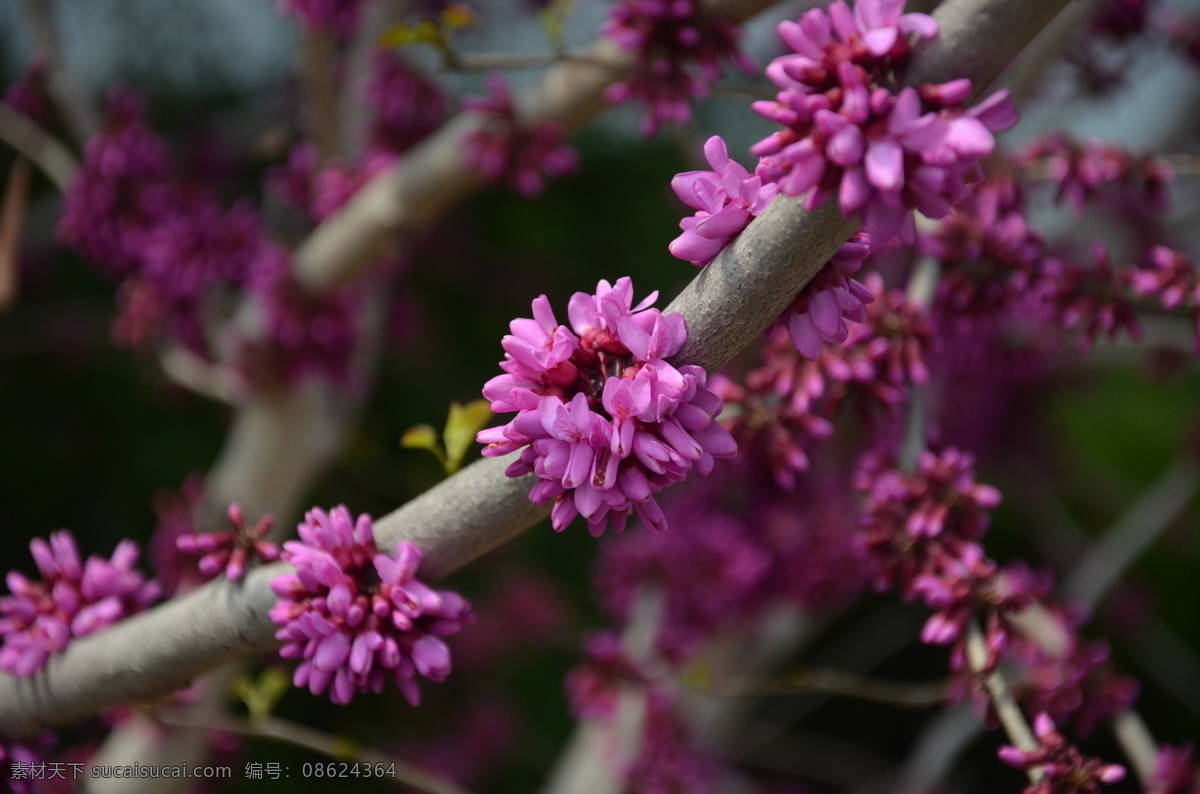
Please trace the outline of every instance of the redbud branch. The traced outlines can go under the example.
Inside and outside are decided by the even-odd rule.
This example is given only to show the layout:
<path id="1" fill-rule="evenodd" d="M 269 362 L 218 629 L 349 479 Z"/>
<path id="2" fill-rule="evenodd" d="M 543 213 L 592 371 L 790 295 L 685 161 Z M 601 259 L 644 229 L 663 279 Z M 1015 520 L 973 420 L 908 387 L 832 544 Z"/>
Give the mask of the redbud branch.
<path id="1" fill-rule="evenodd" d="M 374 765 L 394 766 L 395 776 L 380 777 L 381 781 L 403 787 L 407 786 L 431 794 L 470 794 L 470 792 L 453 781 L 373 749 L 360 747 L 351 740 L 329 734 L 273 716 L 255 720 L 244 720 L 227 717 L 213 717 L 203 720 L 192 719 L 163 710 L 158 710 L 152 715 L 156 721 L 168 727 L 223 732 L 255 738 L 273 740 L 315 752 L 342 761 L 350 761 Z"/>
<path id="2" fill-rule="evenodd" d="M 311 30 L 305 34 L 300 67 L 307 100 L 307 124 L 322 160 L 326 161 L 342 155 L 339 126 L 336 75 L 336 42 L 331 32 L 320 30 Z"/>
<path id="3" fill-rule="evenodd" d="M 21 113 L 0 102 L 0 140 L 34 164 L 47 176 L 59 191 L 65 193 L 69 188 L 79 167 L 78 161 L 68 148 L 42 127 Z"/>
<path id="4" fill-rule="evenodd" d="M 1063 589 L 1068 596 L 1095 607 L 1142 552 L 1153 543 L 1191 501 L 1200 485 L 1200 469 L 1191 455 L 1185 453 L 1170 465 L 1163 473 L 1112 526 L 1098 543 L 1094 544 L 1065 581 Z"/>
<path id="5" fill-rule="evenodd" d="M 86 100 L 69 74 L 63 59 L 59 36 L 48 0 L 21 0 L 22 10 L 37 46 L 46 62 L 48 89 L 63 117 L 76 143 L 81 146 L 99 126 L 99 117 L 94 107 Z"/>
<path id="6" fill-rule="evenodd" d="M 1116 716 L 1113 721 L 1113 731 L 1125 755 L 1131 762 L 1140 781 L 1146 785 L 1155 779 L 1156 766 L 1159 749 L 1145 723 L 1135 710 L 1130 709 Z"/>
<path id="7" fill-rule="evenodd" d="M 1002 675 L 996 670 L 985 672 L 989 654 L 982 632 L 976 622 L 972 621 L 967 630 L 966 654 L 969 667 L 976 675 L 980 676 L 999 720 L 1006 733 L 1017 748 L 1026 752 L 1035 751 L 1041 746 L 1026 721 L 1023 714 L 1013 698 L 1008 686 Z M 1042 775 L 1039 768 L 1027 770 L 1030 781 L 1036 784 L 1041 780 Z"/>
<path id="8" fill-rule="evenodd" d="M 614 712 L 610 717 L 584 720 L 576 730 L 542 789 L 542 794 L 619 794 L 624 791 L 623 770 L 636 759 L 647 707 L 646 687 L 639 682 L 622 686 Z M 622 635 L 622 649 L 627 658 L 642 667 L 653 666 L 654 640 L 660 628 L 664 605 L 663 592 L 656 590 L 643 590 L 637 594 L 632 612 Z"/>
<path id="9" fill-rule="evenodd" d="M 781 678 L 764 678 L 742 677 L 719 678 L 709 681 L 694 681 L 684 678 L 683 683 L 702 692 L 722 697 L 769 697 L 816 693 L 827 694 L 874 702 L 901 708 L 923 709 L 941 705 L 945 700 L 947 685 L 945 681 L 925 682 L 907 682 L 881 679 L 836 669 L 802 667 Z"/>
<path id="10" fill-rule="evenodd" d="M 587 52 L 566 51 L 546 53 L 486 53 L 456 54 L 452 62 L 444 67 L 449 71 L 483 71 L 495 69 L 526 69 L 543 68 L 557 64 L 571 62 L 589 64 L 601 67 L 621 67 L 620 63 L 612 61 L 599 61 Z"/>
<path id="11" fill-rule="evenodd" d="M 76 642 L 32 680 L 0 675 L 0 731 L 14 739 L 91 716 L 106 706 L 161 696 L 220 663 L 269 651 L 278 646 L 267 612 L 275 600 L 268 584 L 288 568 L 278 564 L 253 570 L 239 586 L 219 581 Z M 832 203 L 813 213 L 804 213 L 797 200 L 776 200 L 671 303 L 670 310 L 683 312 L 690 336 L 675 363 L 695 363 L 714 371 L 757 338 L 854 230 L 855 224 L 842 218 Z M 377 523 L 379 543 L 385 549 L 406 538 L 426 553 L 423 575 L 436 581 L 535 524 L 549 509 L 528 503 L 529 478 L 511 479 L 502 474 L 510 459 L 496 458 L 474 463 Z M 243 411 L 217 466 L 218 478 L 209 484 L 217 493 L 250 492 L 255 506 L 292 502 L 323 459 L 337 447 L 340 396 L 315 387 L 256 402 Z M 992 54 L 924 70 L 926 80 L 969 76 L 984 84 L 1036 31 L 1024 22 L 1008 30 L 1009 12 L 984 14 L 974 29 L 952 25 L 930 50 L 962 53 L 965 41 Z M 444 145 L 405 158 L 405 191 L 413 174 L 473 182 L 464 174 L 457 148 L 450 145 L 472 122 L 461 117 L 435 138 Z M 403 200 L 379 185 L 397 176 L 389 171 L 360 193 L 372 220 L 359 230 L 370 248 L 380 239 L 379 230 L 409 217 Z M 353 235 L 345 251 L 334 246 L 319 256 L 309 247 L 305 278 L 342 277 L 361 263 L 349 251 L 363 252 Z M 589 104 L 583 97 L 569 98 L 571 86 L 554 84 L 566 73 L 550 70 L 545 105 L 565 113 Z M 1013 13 L 1040 19 L 1067 0 L 1007 0 Z M 948 0 L 937 15 L 969 16 L 973 7 L 992 9 L 997 0 Z M 310 429 L 289 419 L 327 416 L 325 425 Z M 297 467 L 290 477 L 274 476 L 266 463 Z M 560 69 L 593 69 L 589 83 L 596 84 L 595 67 L 565 63 Z M 435 195 L 427 200 L 439 208 L 448 203 Z M 763 5 L 763 0 L 751 0 L 740 12 Z M 355 214 L 351 208 L 333 221 Z M 293 465 L 294 454 L 308 457 Z"/>
<path id="12" fill-rule="evenodd" d="M 297 277 L 306 288 L 318 293 L 355 279 L 369 264 L 373 257 L 403 235 L 425 227 L 480 184 L 480 176 L 462 160 L 462 138 L 479 128 L 482 121 L 475 114 L 463 113 L 449 121 L 442 129 L 406 153 L 403 161 L 383 171 L 356 194 L 342 211 L 320 225 L 297 249 L 294 257 Z M 605 89 L 626 75 L 633 63 L 633 54 L 603 37 L 586 50 L 583 61 L 562 62 L 548 71 L 539 85 L 516 98 L 519 119 L 532 125 L 546 120 L 561 123 L 569 132 L 581 126 L 606 108 Z M 713 11 L 737 23 L 746 20 L 777 0 L 712 0 Z"/>

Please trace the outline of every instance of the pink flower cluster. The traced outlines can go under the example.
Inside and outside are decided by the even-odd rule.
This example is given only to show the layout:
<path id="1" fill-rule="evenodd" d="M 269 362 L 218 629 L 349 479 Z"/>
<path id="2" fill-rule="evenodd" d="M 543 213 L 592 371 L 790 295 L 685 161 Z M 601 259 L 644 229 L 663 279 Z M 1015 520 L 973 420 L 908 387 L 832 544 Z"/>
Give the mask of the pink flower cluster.
<path id="1" fill-rule="evenodd" d="M 738 50 L 739 29 L 733 23 L 705 11 L 698 0 L 620 0 L 602 31 L 621 47 L 637 53 L 632 75 L 627 79 L 610 87 L 605 96 L 613 103 L 632 99 L 648 106 L 648 114 L 642 124 L 642 133 L 653 136 L 664 123 L 685 124 L 691 120 L 691 101 L 706 95 L 719 76 L 721 60 L 731 60 L 744 71 L 754 70 L 754 63 Z"/>
<path id="2" fill-rule="evenodd" d="M 273 522 L 269 515 L 263 516 L 255 526 L 247 527 L 242 509 L 236 504 L 232 504 L 227 512 L 233 531 L 182 535 L 175 540 L 178 550 L 187 554 L 202 555 L 198 564 L 199 572 L 207 578 L 213 578 L 223 571 L 229 581 L 240 581 L 244 576 L 248 564 L 254 560 L 273 561 L 279 558 L 280 550 L 275 544 L 264 539 Z"/>
<path id="3" fill-rule="evenodd" d="M 244 360 L 236 362 L 243 372 L 272 379 L 294 380 L 308 374 L 345 380 L 349 355 L 357 340 L 353 291 L 349 287 L 326 298 L 309 298 L 295 285 L 287 252 L 267 238 L 260 215 L 245 203 L 224 210 L 212 186 L 172 175 L 165 145 L 143 124 L 141 104 L 128 93 L 113 97 L 104 129 L 88 142 L 80 173 L 67 196 L 58 235 L 110 277 L 120 281 L 120 314 L 113 328 L 120 341 L 143 347 L 165 333 L 197 356 L 214 361 L 223 347 L 234 349 Z M 268 337 L 226 345 L 222 330 L 232 314 L 239 289 L 247 291 L 262 309 Z M 296 333 L 297 316 L 312 324 L 313 333 Z M 273 367 L 270 373 L 261 372 L 264 360 Z"/>
<path id="4" fill-rule="evenodd" d="M 94 555 L 82 562 L 71 532 L 64 530 L 50 534 L 49 543 L 37 537 L 29 545 L 42 579 L 32 581 L 16 571 L 10 571 L 5 579 L 12 595 L 0 598 L 0 635 L 4 642 L 0 650 L 0 669 L 21 677 L 29 677 L 45 666 L 49 655 L 64 652 L 72 638 L 87 636 L 145 608 L 158 598 L 160 589 L 156 582 L 147 582 L 135 567 L 139 553 L 137 545 L 131 540 L 121 541 L 109 560 Z"/>
<path id="5" fill-rule="evenodd" d="M 559 123 L 544 121 L 531 126 L 522 124 L 517 115 L 511 92 L 502 75 L 493 72 L 487 79 L 488 97 L 468 97 L 464 102 L 465 108 L 481 117 L 482 125 L 466 138 L 464 156 L 468 165 L 477 170 L 490 182 L 503 183 L 524 197 L 531 198 L 540 195 L 544 189 L 544 178 L 563 177 L 578 168 L 578 154 L 563 142 L 564 128 Z"/>
<path id="6" fill-rule="evenodd" d="M 856 395 L 864 408 L 879 408 L 890 416 L 905 402 L 910 384 L 928 380 L 927 360 L 933 340 L 933 328 L 926 314 L 908 300 L 903 291 L 885 289 L 881 277 L 873 273 L 867 277 L 865 288 L 873 297 L 862 323 L 852 326 L 843 344 L 825 344 L 811 361 L 799 356 L 795 345 L 789 345 L 780 326 L 765 339 L 760 352 L 761 363 L 736 382 L 722 376 L 714 377 L 713 386 L 728 408 L 726 425 L 744 449 L 757 451 L 767 461 L 772 478 L 782 489 L 793 490 L 797 474 L 809 468 L 808 452 L 813 444 L 832 435 L 832 417 L 848 395 Z"/>
<path id="7" fill-rule="evenodd" d="M 441 638 L 455 633 L 472 620 L 469 604 L 455 592 L 434 590 L 415 577 L 423 554 L 409 542 L 398 542 L 394 558 L 377 549 L 370 517 L 364 514 L 355 519 L 343 505 L 328 512 L 313 508 L 298 527 L 299 540 L 285 542 L 282 558 L 296 567 L 294 572 L 278 577 L 270 585 L 279 599 L 270 612 L 270 618 L 280 628 L 275 636 L 285 643 L 280 652 L 284 658 L 302 659 L 295 672 L 294 684 L 319 695 L 328 689 L 333 703 L 348 704 L 357 692 L 380 692 L 390 677 L 408 701 L 415 706 L 420 698 L 416 675 L 442 682 L 451 670 L 450 650 Z"/>
<path id="8" fill-rule="evenodd" d="M 736 471 L 726 472 L 728 485 L 715 495 L 709 486 L 681 491 L 663 507 L 670 523 L 689 527 L 688 532 L 630 534 L 603 545 L 593 578 L 603 606 L 622 622 L 628 621 L 641 594 L 651 589 L 663 597 L 663 611 L 655 639 L 656 650 L 672 663 L 683 667 L 709 639 L 725 631 L 752 624 L 770 608 L 792 603 L 815 611 L 843 606 L 861 593 L 865 585 L 863 553 L 845 531 L 844 516 L 853 509 L 844 488 L 818 484 L 788 495 L 771 488 L 756 469 L 739 465 Z M 728 503 L 740 500 L 736 510 Z"/>
<path id="9" fill-rule="evenodd" d="M 380 51 L 375 56 L 375 63 L 366 91 L 367 104 L 372 112 L 370 135 L 372 148 L 399 154 L 407 150 L 441 126 L 448 113 L 448 103 L 444 93 L 392 52 Z"/>
<path id="10" fill-rule="evenodd" d="M 756 102 L 755 112 L 786 127 L 752 146 L 751 152 L 761 158 L 757 173 L 789 197 L 807 194 L 806 207 L 816 208 L 835 192 L 844 217 L 859 213 L 875 246 L 883 246 L 899 233 L 906 242 L 914 239 L 912 214 L 915 209 L 932 218 L 943 218 L 969 191 L 968 184 L 978 176 L 978 160 L 994 151 L 994 132 L 1012 127 L 1018 116 L 1006 93 L 1000 91 L 971 110 L 964 105 L 971 92 L 971 81 L 962 79 L 943 84 L 898 88 L 913 46 L 910 40 L 936 37 L 937 23 L 925 14 L 902 14 L 903 0 L 860 0 L 853 10 L 840 0 L 827 10 L 814 9 L 779 26 L 780 37 L 794 52 L 776 59 L 767 68 L 767 75 L 780 89 L 775 101 Z"/>
<path id="11" fill-rule="evenodd" d="M 1004 746 L 997 752 L 1000 759 L 1014 767 L 1027 770 L 1038 769 L 1041 779 L 1023 789 L 1023 794 L 1097 794 L 1102 784 L 1113 784 L 1125 778 L 1125 769 L 1119 765 L 1104 763 L 1098 759 L 1087 758 L 1058 731 L 1048 714 L 1039 714 L 1034 722 L 1034 730 L 1041 747 L 1032 751 L 1025 751 L 1013 746 Z"/>
<path id="12" fill-rule="evenodd" d="M 814 360 L 820 357 L 823 343 L 838 345 L 846 342 L 850 332 L 846 322 L 864 323 L 867 318 L 867 306 L 874 298 L 873 291 L 853 278 L 870 252 L 870 241 L 865 233 L 859 232 L 847 242 L 804 288 L 780 318 L 779 323 L 786 328 L 790 339 L 798 352 L 807 359 Z"/>
<path id="13" fill-rule="evenodd" d="M 721 409 L 720 399 L 706 387 L 706 373 L 699 366 L 674 367 L 665 360 L 681 349 L 687 335 L 682 315 L 650 309 L 657 292 L 634 307 L 632 282 L 626 276 L 613 285 L 601 280 L 595 294 L 575 293 L 568 304 L 570 328 L 559 324 L 545 295 L 533 301 L 533 319 L 515 319 L 503 340 L 505 373 L 486 383 L 483 392 L 495 413 L 518 413 L 508 424 L 479 432 L 478 440 L 486 446 L 483 455 L 498 456 L 521 449 L 520 459 L 508 468 L 509 477 L 534 472 L 540 479 L 529 495 L 536 504 L 554 503 L 551 523 L 561 532 L 578 514 L 587 520 L 591 534 L 599 536 L 610 521 L 619 533 L 633 511 L 655 532 L 667 527 L 653 493 L 684 479 L 693 468 L 707 475 L 717 458 L 734 456 L 737 448 L 731 436 L 714 421 Z"/>
<path id="14" fill-rule="evenodd" d="M 932 644 L 954 645 L 950 666 L 957 671 L 966 669 L 963 639 L 967 624 L 978 612 L 985 615 L 990 668 L 1012 641 L 1003 615 L 1026 607 L 1029 602 L 1027 579 L 1020 571 L 1002 571 L 984 552 L 980 542 L 990 522 L 989 511 L 1001 502 L 997 489 L 975 482 L 973 456 L 951 448 L 940 453 L 924 451 L 912 473 L 903 472 L 877 452 L 865 456 L 855 477 L 855 484 L 865 495 L 861 530 L 863 541 L 875 568 L 874 583 L 877 590 L 898 589 L 906 600 L 920 600 L 934 612 L 923 627 L 922 641 Z"/>
<path id="15" fill-rule="evenodd" d="M 669 245 L 672 255 L 700 266 L 706 265 L 725 247 L 744 230 L 751 220 L 765 210 L 776 193 L 778 186 L 750 173 L 738 163 L 730 159 L 726 144 L 720 136 L 712 136 L 704 145 L 704 154 L 713 171 L 694 171 L 678 174 L 671 182 L 672 190 L 688 205 L 697 210 L 694 216 L 682 220 L 680 226 L 684 232 Z"/>
<path id="16" fill-rule="evenodd" d="M 1082 212 L 1087 203 L 1105 201 L 1118 210 L 1165 212 L 1170 208 L 1169 186 L 1174 177 L 1174 171 L 1168 163 L 1148 155 L 1136 156 L 1118 147 L 1096 139 L 1078 142 L 1062 132 L 1052 132 L 1037 139 L 1025 146 L 1017 156 L 1017 162 L 1020 167 L 1044 169 L 1045 176 L 1055 187 L 1055 201 L 1068 203 L 1075 211 Z"/>
<path id="17" fill-rule="evenodd" d="M 1132 289 L 1139 296 L 1157 298 L 1164 309 L 1170 310 L 1188 309 L 1192 315 L 1196 331 L 1196 347 L 1200 351 L 1200 277 L 1195 266 L 1184 253 L 1163 246 L 1156 246 L 1151 250 L 1148 264 L 1135 269 L 1129 277 Z"/>

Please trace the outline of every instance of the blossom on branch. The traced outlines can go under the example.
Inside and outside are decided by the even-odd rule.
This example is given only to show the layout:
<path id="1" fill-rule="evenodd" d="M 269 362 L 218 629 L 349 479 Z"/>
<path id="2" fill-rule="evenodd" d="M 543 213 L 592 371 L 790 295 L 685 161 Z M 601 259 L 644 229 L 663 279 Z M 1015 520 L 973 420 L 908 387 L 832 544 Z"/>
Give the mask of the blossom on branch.
<path id="1" fill-rule="evenodd" d="M 764 211 L 777 192 L 778 186 L 750 173 L 738 163 L 730 159 L 726 144 L 720 136 L 712 136 L 704 146 L 705 157 L 714 171 L 694 171 L 678 174 L 671 182 L 672 189 L 687 204 L 697 210 L 693 217 L 683 219 L 679 225 L 684 232 L 669 245 L 672 255 L 700 266 L 706 265 L 748 225 L 752 219 Z"/>
<path id="2" fill-rule="evenodd" d="M 21 677 L 30 677 L 44 666 L 51 654 L 62 653 L 73 638 L 90 635 L 144 609 L 159 597 L 160 589 L 156 582 L 147 582 L 135 567 L 139 554 L 137 543 L 125 539 L 116 548 L 111 559 L 93 556 L 82 562 L 71 532 L 62 530 L 50 535 L 49 542 L 37 537 L 29 545 L 42 578 L 36 582 L 15 571 L 10 571 L 5 579 L 12 595 L 0 597 L 0 669 Z"/>
<path id="3" fill-rule="evenodd" d="M 610 102 L 620 102 L 630 99 L 648 105 L 648 113 L 640 128 L 647 137 L 654 135 L 663 123 L 687 124 L 691 119 L 691 101 L 706 96 L 719 76 L 721 61 L 728 59 L 744 71 L 754 71 L 755 63 L 738 50 L 739 30 L 735 24 L 705 11 L 698 0 L 622 0 L 613 10 L 602 31 L 622 48 L 637 53 L 631 77 L 609 87 L 605 94 Z"/>
<path id="4" fill-rule="evenodd" d="M 294 684 L 319 695 L 328 689 L 333 703 L 348 704 L 357 692 L 381 692 L 390 677 L 413 706 L 420 702 L 416 675 L 442 682 L 451 670 L 450 650 L 441 637 L 452 635 L 472 620 L 469 604 L 455 592 L 434 590 L 415 577 L 424 554 L 406 540 L 397 544 L 394 558 L 377 549 L 370 517 L 364 514 L 354 519 L 347 508 L 339 505 L 328 512 L 314 507 L 298 526 L 299 540 L 285 542 L 282 558 L 296 567 L 294 572 L 277 577 L 270 586 L 279 599 L 270 612 L 270 618 L 280 628 L 275 637 L 285 643 L 279 654 L 285 658 L 302 659 L 293 676 Z"/>
<path id="5" fill-rule="evenodd" d="M 943 84 L 902 87 L 903 74 L 916 40 L 935 38 L 938 24 L 925 14 L 901 14 L 903 0 L 861 0 L 853 10 L 840 0 L 825 10 L 812 8 L 797 21 L 785 21 L 778 26 L 781 38 L 794 51 L 770 63 L 765 73 L 780 88 L 775 101 L 757 101 L 753 108 L 761 115 L 786 127 L 757 143 L 750 151 L 761 158 L 758 174 L 779 184 L 781 193 L 791 196 L 807 195 L 806 208 L 813 209 L 836 193 L 843 217 L 859 213 L 874 244 L 881 247 L 898 234 L 906 241 L 914 240 L 913 210 L 932 218 L 944 217 L 969 192 L 968 183 L 978 178 L 978 160 L 993 152 L 994 132 L 1012 127 L 1018 115 L 1003 90 L 969 110 L 965 104 L 973 85 L 965 78 Z"/>
<path id="6" fill-rule="evenodd" d="M 279 558 L 279 546 L 264 539 L 274 522 L 269 515 L 264 516 L 252 527 L 247 527 L 242 510 L 238 504 L 231 504 L 227 514 L 234 529 L 220 532 L 182 535 L 175 540 L 178 550 L 188 554 L 202 554 L 198 564 L 201 574 L 208 578 L 216 577 L 223 570 L 228 580 L 236 582 L 243 578 L 248 564 L 253 560 L 273 561 Z"/>
<path id="7" fill-rule="evenodd" d="M 544 177 L 557 178 L 573 172 L 578 166 L 578 157 L 575 151 L 563 143 L 564 129 L 560 124 L 550 121 L 542 121 L 531 126 L 523 125 L 518 118 L 511 91 L 502 75 L 493 72 L 487 79 L 488 97 L 468 97 L 464 102 L 465 108 L 483 119 L 482 126 L 466 137 L 464 157 L 468 165 L 477 170 L 491 183 L 503 183 L 526 198 L 537 197 L 544 189 Z"/>
<path id="8" fill-rule="evenodd" d="M 1022 769 L 1040 771 L 1041 779 L 1022 790 L 1024 794 L 1097 794 L 1101 785 L 1119 782 L 1125 777 L 1125 769 L 1120 765 L 1104 763 L 1097 759 L 1084 757 L 1077 748 L 1055 729 L 1053 721 L 1045 714 L 1041 714 L 1034 720 L 1034 729 L 1041 747 L 1032 751 L 1025 751 L 1013 746 L 1004 746 L 997 752 L 1000 759 L 1012 766 Z"/>
<path id="9" fill-rule="evenodd" d="M 649 308 L 657 296 L 657 291 L 634 307 L 632 281 L 626 276 L 613 285 L 601 280 L 595 294 L 575 293 L 569 303 L 570 328 L 558 324 L 548 299 L 543 295 L 533 301 L 533 319 L 521 318 L 510 323 L 511 334 L 503 338 L 505 374 L 491 379 L 482 390 L 495 413 L 518 413 L 507 425 L 481 430 L 476 440 L 486 445 L 484 456 L 499 456 L 521 449 L 520 459 L 506 470 L 511 477 L 534 472 L 540 479 L 529 495 L 536 504 L 553 503 L 552 524 L 560 532 L 579 514 L 586 518 L 591 534 L 600 536 L 610 521 L 618 533 L 634 511 L 651 530 L 664 531 L 667 525 L 653 494 L 684 479 L 693 468 L 707 475 L 718 457 L 733 457 L 737 448 L 731 436 L 713 420 L 721 411 L 721 400 L 706 387 L 707 375 L 701 367 L 688 365 L 677 368 L 665 361 L 681 349 L 687 334 L 682 315 Z"/>

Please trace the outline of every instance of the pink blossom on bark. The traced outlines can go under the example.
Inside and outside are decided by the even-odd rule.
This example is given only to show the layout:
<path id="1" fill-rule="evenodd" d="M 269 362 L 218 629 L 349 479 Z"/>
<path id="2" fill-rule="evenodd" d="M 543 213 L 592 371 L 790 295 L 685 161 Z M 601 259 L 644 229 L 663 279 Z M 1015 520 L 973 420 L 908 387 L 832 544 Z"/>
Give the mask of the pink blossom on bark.
<path id="1" fill-rule="evenodd" d="M 5 579 L 11 594 L 0 598 L 0 637 L 4 638 L 0 652 L 0 669 L 21 677 L 30 677 L 43 667 L 51 654 L 62 653 L 73 638 L 87 636 L 147 607 L 160 596 L 158 583 L 146 581 L 141 573 L 134 569 L 139 553 L 136 542 L 126 540 L 119 543 L 110 560 L 94 555 L 82 562 L 72 535 L 66 529 L 51 534 L 49 542 L 36 537 L 29 545 L 42 579 L 34 581 L 15 571 L 10 571 Z"/>
<path id="2" fill-rule="evenodd" d="M 670 251 L 674 256 L 700 266 L 706 265 L 759 214 L 768 206 L 778 189 L 776 185 L 764 182 L 729 157 L 726 144 L 720 136 L 713 136 L 705 143 L 704 152 L 712 171 L 695 171 L 678 174 L 672 181 L 672 188 L 680 199 L 697 211 L 693 217 L 683 219 L 680 225 L 684 232 L 669 245 Z"/>
<path id="3" fill-rule="evenodd" d="M 613 285 L 601 280 L 595 294 L 575 293 L 569 303 L 570 328 L 559 324 L 545 295 L 533 301 L 533 317 L 514 320 L 502 342 L 505 374 L 491 379 L 482 390 L 495 413 L 518 413 L 508 424 L 479 432 L 478 441 L 486 445 L 483 455 L 497 456 L 521 449 L 520 459 L 508 468 L 509 477 L 535 472 L 539 479 L 529 496 L 537 504 L 553 503 L 552 524 L 560 532 L 579 514 L 587 520 L 591 534 L 599 536 L 610 522 L 618 533 L 635 511 L 650 530 L 663 531 L 667 526 L 653 494 L 685 478 L 692 469 L 708 475 L 716 458 L 734 456 L 737 448 L 731 436 L 713 420 L 721 412 L 721 400 L 706 387 L 707 376 L 702 368 L 690 365 L 677 368 L 665 361 L 680 349 L 687 335 L 682 316 L 650 309 L 657 292 L 634 307 L 632 281 L 626 276 Z"/>
<path id="4" fill-rule="evenodd" d="M 285 643 L 279 653 L 286 659 L 301 659 L 293 678 L 294 684 L 318 695 L 328 690 L 333 703 L 348 704 L 357 692 L 381 692 L 388 680 L 393 680 L 414 707 L 421 699 L 416 676 L 442 682 L 451 670 L 450 649 L 441 638 L 456 633 L 472 619 L 469 604 L 455 592 L 434 590 L 415 577 L 423 554 L 409 542 L 398 542 L 394 557 L 377 550 L 370 517 L 364 514 L 355 519 L 343 505 L 328 512 L 314 507 L 298 527 L 299 540 L 285 542 L 282 558 L 296 567 L 294 572 L 276 578 L 270 586 L 279 599 L 269 614 L 279 629 L 275 636 Z"/>
<path id="5" fill-rule="evenodd" d="M 573 172 L 578 168 L 578 154 L 563 142 L 565 132 L 562 125 L 546 120 L 528 126 L 518 119 L 510 90 L 503 76 L 493 72 L 487 79 L 488 97 L 467 97 L 464 103 L 465 108 L 483 119 L 483 125 L 464 140 L 464 157 L 467 164 L 478 171 L 490 182 L 504 184 L 526 198 L 536 197 L 544 191 L 544 178 L 558 178 Z"/>
<path id="6" fill-rule="evenodd" d="M 706 96 L 719 76 L 722 61 L 727 59 L 746 72 L 755 69 L 753 62 L 738 50 L 739 30 L 735 24 L 707 12 L 697 0 L 620 0 L 602 30 L 622 48 L 637 53 L 633 73 L 628 79 L 608 87 L 606 95 L 610 102 L 636 101 L 647 106 L 647 115 L 642 123 L 642 133 L 652 137 L 664 123 L 687 124 L 691 119 L 691 104 L 694 99 Z"/>

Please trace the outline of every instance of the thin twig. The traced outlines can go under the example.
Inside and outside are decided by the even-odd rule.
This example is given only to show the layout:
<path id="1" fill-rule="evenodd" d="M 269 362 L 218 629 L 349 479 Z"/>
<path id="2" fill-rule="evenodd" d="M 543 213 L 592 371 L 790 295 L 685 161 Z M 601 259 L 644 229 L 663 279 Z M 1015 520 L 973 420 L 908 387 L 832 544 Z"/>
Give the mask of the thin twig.
<path id="1" fill-rule="evenodd" d="M 58 31 L 50 7 L 50 0 L 21 0 L 22 10 L 35 42 L 46 61 L 48 84 L 48 89 L 63 117 L 76 144 L 80 146 L 99 128 L 100 118 L 96 110 L 85 98 L 68 72 L 63 56 Z"/>
<path id="2" fill-rule="evenodd" d="M 154 719 L 168 727 L 198 730 L 219 731 L 255 738 L 269 739 L 312 751 L 339 760 L 375 765 L 394 766 L 396 774 L 379 778 L 398 786 L 409 786 L 429 794 L 471 794 L 468 790 L 453 781 L 371 748 L 361 747 L 346 738 L 329 735 L 318 730 L 273 716 L 269 716 L 256 720 L 243 720 L 230 717 L 212 717 L 202 720 L 190 719 L 159 708 L 153 714 Z"/>
<path id="3" fill-rule="evenodd" d="M 338 106 L 335 62 L 336 54 L 336 43 L 332 34 L 327 31 L 309 31 L 306 35 L 303 49 L 301 70 L 306 94 L 308 122 L 311 134 L 323 161 L 339 157 L 342 153 L 337 110 Z"/>
<path id="4" fill-rule="evenodd" d="M 0 102 L 0 139 L 35 165 L 49 178 L 60 192 L 67 193 L 79 168 L 79 162 L 69 149 L 48 132 L 23 114 Z"/>
<path id="5" fill-rule="evenodd" d="M 567 62 L 593 65 L 606 68 L 619 67 L 620 63 L 610 60 L 602 60 L 589 53 L 580 51 L 533 53 L 480 53 L 462 54 L 454 53 L 444 65 L 446 71 L 483 71 L 497 69 L 528 69 L 543 68 Z"/>
<path id="6" fill-rule="evenodd" d="M 972 621 L 967 630 L 966 652 L 968 664 L 973 672 L 980 676 L 999 720 L 1013 744 L 1023 752 L 1035 752 L 1041 745 L 1027 723 L 1023 714 L 1013 698 L 1010 690 L 1003 676 L 996 669 L 985 673 L 989 655 L 983 635 L 976 622 Z M 1029 780 L 1035 784 L 1041 781 L 1042 775 L 1040 768 L 1028 769 Z"/>
<path id="7" fill-rule="evenodd" d="M 732 677 L 698 681 L 683 677 L 683 683 L 705 693 L 727 698 L 748 697 L 772 697 L 815 693 L 836 695 L 905 708 L 922 709 L 944 704 L 948 686 L 945 681 L 925 682 L 906 682 L 881 679 L 836 669 L 803 667 L 779 678 Z"/>

